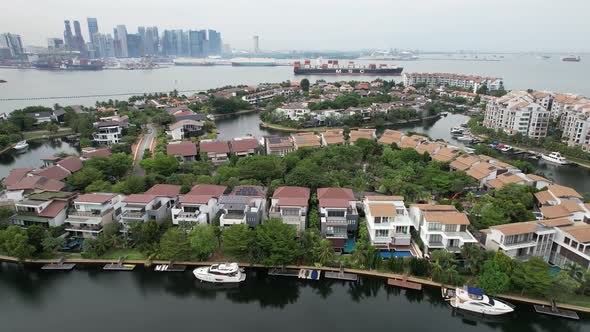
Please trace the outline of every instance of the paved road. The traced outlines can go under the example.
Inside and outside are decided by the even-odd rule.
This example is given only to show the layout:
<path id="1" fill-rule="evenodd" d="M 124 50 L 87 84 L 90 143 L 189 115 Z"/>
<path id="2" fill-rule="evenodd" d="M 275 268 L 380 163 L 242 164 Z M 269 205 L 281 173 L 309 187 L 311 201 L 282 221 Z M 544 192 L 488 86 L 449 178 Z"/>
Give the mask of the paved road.
<path id="1" fill-rule="evenodd" d="M 145 149 L 150 148 L 152 142 L 155 138 L 157 134 L 157 131 L 153 124 L 147 124 L 147 134 L 143 138 L 138 149 L 136 157 L 134 163 L 133 171 L 133 175 L 141 176 L 145 175 L 145 171 L 140 167 L 140 162 L 143 158 Z"/>

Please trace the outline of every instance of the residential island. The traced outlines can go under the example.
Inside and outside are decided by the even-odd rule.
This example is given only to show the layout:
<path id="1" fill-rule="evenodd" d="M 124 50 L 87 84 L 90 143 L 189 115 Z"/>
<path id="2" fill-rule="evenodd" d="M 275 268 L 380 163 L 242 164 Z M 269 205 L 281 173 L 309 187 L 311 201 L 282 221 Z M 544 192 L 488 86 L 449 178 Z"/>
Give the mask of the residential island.
<path id="1" fill-rule="evenodd" d="M 549 141 L 567 152 L 586 150 L 584 139 L 572 139 L 571 118 L 583 123 L 584 98 L 562 99 L 563 94 L 505 91 L 502 79 L 440 73 L 405 76 L 406 84 L 380 80 L 369 82 L 290 82 L 221 88 L 189 96 L 176 93 L 137 96 L 125 101 L 100 101 L 93 107 L 31 107 L 11 112 L 0 124 L 0 144 L 8 150 L 17 140 L 69 135 L 80 140 L 81 155 L 41 156 L 44 167 L 13 169 L 3 182 L 0 240 L 0 253 L 22 260 L 43 257 L 160 259 L 174 261 L 214 261 L 233 260 L 279 267 L 291 264 L 331 266 L 407 274 L 451 285 L 476 284 L 488 294 L 516 294 L 533 298 L 547 298 L 587 307 L 590 290 L 590 207 L 587 196 L 540 175 L 522 161 L 506 159 L 485 145 L 467 148 L 422 135 L 383 128 L 390 124 L 441 116 L 446 112 L 465 112 L 485 117 L 483 123 L 470 123 L 472 132 L 541 146 Z M 259 112 L 263 123 L 293 132 L 262 137 L 240 136 L 226 141 L 216 139 L 215 119 L 223 115 Z M 557 128 L 552 119 L 564 119 Z"/>

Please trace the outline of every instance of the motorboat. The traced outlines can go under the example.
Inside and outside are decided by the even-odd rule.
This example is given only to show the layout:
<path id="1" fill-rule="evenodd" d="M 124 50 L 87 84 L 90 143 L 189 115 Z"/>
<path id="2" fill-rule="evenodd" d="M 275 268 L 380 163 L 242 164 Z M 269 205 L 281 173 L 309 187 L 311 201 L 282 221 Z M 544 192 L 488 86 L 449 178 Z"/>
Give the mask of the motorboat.
<path id="1" fill-rule="evenodd" d="M 464 136 L 460 136 L 456 138 L 457 140 L 461 141 L 465 141 L 470 142 L 474 140 L 474 137 L 469 135 L 462 135 Z"/>
<path id="2" fill-rule="evenodd" d="M 14 149 L 17 151 L 24 151 L 28 149 L 29 145 L 26 140 L 23 140 L 19 142 L 14 146 Z"/>
<path id="3" fill-rule="evenodd" d="M 562 155 L 558 152 L 551 152 L 550 154 L 546 155 L 545 154 L 541 154 L 541 158 L 544 160 L 558 164 L 563 165 L 569 164 L 565 157 L 561 156 Z"/>
<path id="4" fill-rule="evenodd" d="M 464 286 L 466 287 L 456 289 L 441 287 L 443 298 L 448 301 L 453 308 L 460 309 L 486 315 L 500 315 L 510 313 L 514 311 L 515 306 L 511 304 L 489 296 L 484 294 L 483 290 L 478 288 Z"/>
<path id="5" fill-rule="evenodd" d="M 455 126 L 457 127 L 452 127 L 450 131 L 452 135 L 462 135 L 465 129 L 459 126 Z"/>
<path id="6" fill-rule="evenodd" d="M 511 151 L 513 148 L 509 145 L 505 145 L 500 148 L 499 149 L 500 151 L 505 153 Z"/>
<path id="7" fill-rule="evenodd" d="M 237 263 L 225 263 L 221 264 L 214 264 L 208 267 L 200 267 L 193 270 L 193 274 L 198 280 L 207 282 L 216 283 L 236 283 L 243 282 L 246 278 L 246 274 L 244 270 L 239 267 Z"/>

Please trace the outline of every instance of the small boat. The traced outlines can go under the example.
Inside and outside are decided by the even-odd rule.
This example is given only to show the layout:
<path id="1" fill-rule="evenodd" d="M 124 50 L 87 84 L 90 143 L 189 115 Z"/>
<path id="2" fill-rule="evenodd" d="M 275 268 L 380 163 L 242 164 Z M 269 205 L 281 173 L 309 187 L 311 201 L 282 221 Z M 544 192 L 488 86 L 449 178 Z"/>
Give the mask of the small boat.
<path id="1" fill-rule="evenodd" d="M 24 150 L 28 149 L 29 145 L 26 140 L 23 140 L 19 142 L 14 146 L 14 149 L 17 151 L 26 151 Z"/>
<path id="2" fill-rule="evenodd" d="M 462 135 L 465 129 L 461 127 L 457 126 L 456 127 L 452 127 L 450 131 L 452 135 Z"/>
<path id="3" fill-rule="evenodd" d="M 551 152 L 549 155 L 541 154 L 541 158 L 544 160 L 561 165 L 565 165 L 569 164 L 565 157 L 561 156 L 562 155 L 558 152 Z"/>
<path id="4" fill-rule="evenodd" d="M 440 115 L 443 116 L 448 116 L 449 114 L 449 112 L 443 111 L 445 112 L 440 112 Z"/>
<path id="5" fill-rule="evenodd" d="M 444 287 L 441 288 L 443 298 L 450 303 L 451 307 L 477 313 L 487 315 L 500 315 L 510 313 L 514 311 L 515 306 L 511 304 L 489 296 L 484 294 L 482 290 L 478 288 L 470 287 L 466 287 L 453 289 Z"/>
<path id="6" fill-rule="evenodd" d="M 7 81 L 2 79 L 0 79 L 0 83 L 7 83 Z"/>
<path id="7" fill-rule="evenodd" d="M 513 148 L 509 145 L 505 145 L 499 149 L 500 151 L 505 153 L 511 151 Z"/>
<path id="8" fill-rule="evenodd" d="M 193 273 L 196 278 L 201 281 L 209 282 L 214 283 L 238 283 L 243 282 L 246 278 L 246 274 L 244 270 L 239 267 L 237 263 L 225 263 L 223 264 L 214 264 L 208 267 L 202 267 L 194 269 Z"/>
<path id="9" fill-rule="evenodd" d="M 465 141 L 469 142 L 473 141 L 474 138 L 472 136 L 468 135 L 462 135 L 464 136 L 460 136 L 456 138 L 457 140 L 461 141 Z"/>

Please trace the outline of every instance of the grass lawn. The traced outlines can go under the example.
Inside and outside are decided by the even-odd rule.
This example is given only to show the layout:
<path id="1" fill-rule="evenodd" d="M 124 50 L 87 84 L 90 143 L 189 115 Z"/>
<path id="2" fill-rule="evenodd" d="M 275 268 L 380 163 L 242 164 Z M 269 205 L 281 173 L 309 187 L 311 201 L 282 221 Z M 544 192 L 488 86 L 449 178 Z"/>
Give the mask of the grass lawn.
<path id="1" fill-rule="evenodd" d="M 27 132 L 23 132 L 23 135 L 26 140 L 45 137 L 59 136 L 63 136 L 68 135 L 73 133 L 72 129 L 66 128 L 60 128 L 60 129 L 57 133 L 53 134 L 48 131 L 44 130 Z"/>
<path id="2" fill-rule="evenodd" d="M 118 259 L 122 257 L 125 257 L 126 259 L 137 260 L 143 260 L 147 258 L 147 256 L 141 253 L 139 250 L 135 249 L 113 249 L 108 252 L 104 255 L 99 258 L 106 259 Z"/>

